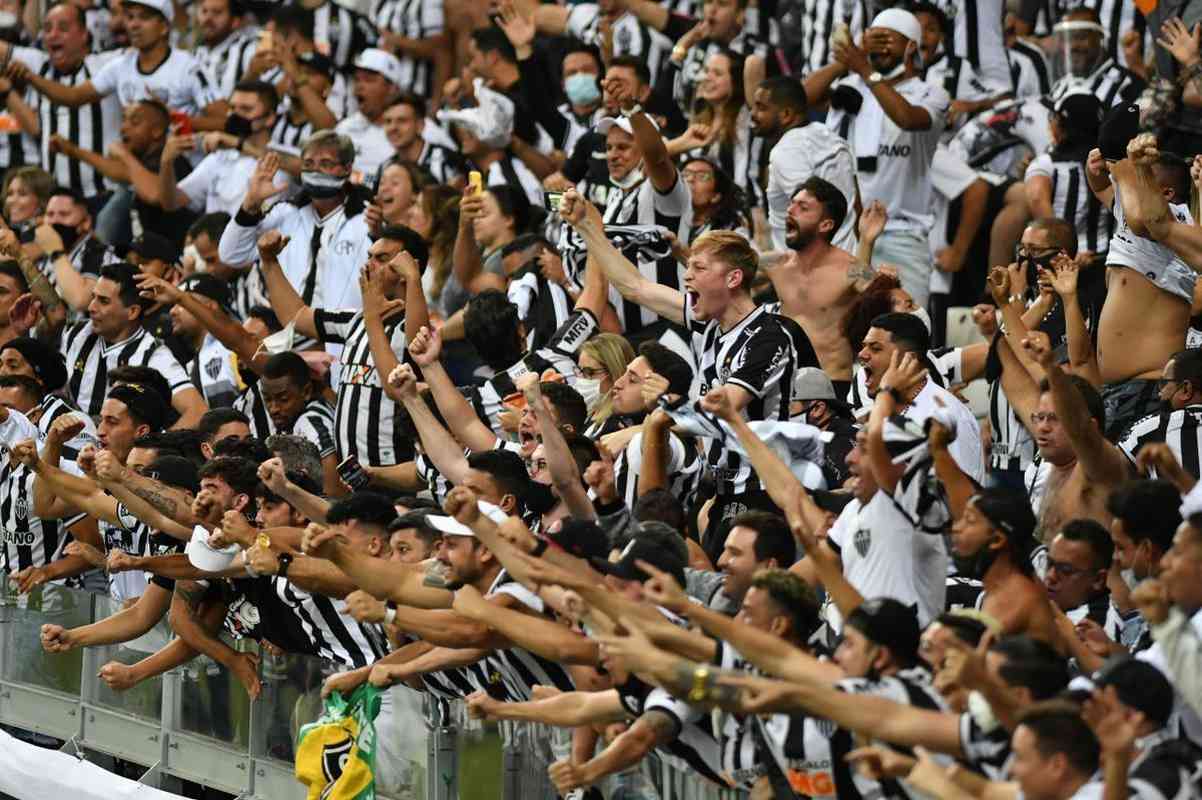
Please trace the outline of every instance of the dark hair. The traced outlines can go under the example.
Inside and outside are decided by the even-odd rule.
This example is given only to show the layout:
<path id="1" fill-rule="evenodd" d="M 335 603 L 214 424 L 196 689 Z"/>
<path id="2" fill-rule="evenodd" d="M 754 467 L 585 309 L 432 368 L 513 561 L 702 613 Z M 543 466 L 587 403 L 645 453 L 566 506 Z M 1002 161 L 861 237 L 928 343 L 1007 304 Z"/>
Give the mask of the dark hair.
<path id="1" fill-rule="evenodd" d="M 568 432 L 563 434 L 569 450 L 582 476 L 589 464 L 600 459 L 600 454 L 596 445 L 592 440 L 577 432 Z"/>
<path id="2" fill-rule="evenodd" d="M 1092 552 L 1095 569 L 1102 570 L 1109 570 L 1113 560 L 1114 546 L 1108 530 L 1096 520 L 1083 518 L 1069 521 L 1058 533 L 1067 540 L 1077 542 L 1085 542 Z"/>
<path id="3" fill-rule="evenodd" d="M 285 470 L 285 476 L 289 481 L 305 491 L 318 496 L 322 495 L 322 488 L 317 481 L 301 470 Z M 256 499 L 273 503 L 288 502 L 270 490 L 266 484 L 261 482 L 256 489 Z"/>
<path id="4" fill-rule="evenodd" d="M 386 239 L 400 243 L 404 251 L 412 257 L 422 272 L 426 268 L 429 252 L 428 246 L 419 233 L 404 225 L 387 225 L 380 233 L 379 238 Z"/>
<path id="5" fill-rule="evenodd" d="M 271 332 L 279 332 L 283 327 L 275 311 L 268 306 L 262 305 L 255 305 L 248 309 L 247 314 L 247 319 L 253 318 L 261 320 Z"/>
<path id="6" fill-rule="evenodd" d="M 86 200 L 80 192 L 72 188 L 59 185 L 56 185 L 50 193 L 49 197 L 52 198 L 60 196 L 69 198 L 73 204 L 84 209 L 88 216 L 92 216 Z"/>
<path id="7" fill-rule="evenodd" d="M 1135 658 L 1127 654 L 1121 654 L 1110 659 L 1094 676 L 1094 684 L 1099 687 L 1114 686 L 1120 702 L 1145 716 L 1148 720 L 1158 727 L 1166 725 L 1171 717 L 1175 701 L 1174 687 L 1162 671 L 1152 664 Z"/>
<path id="8" fill-rule="evenodd" d="M 1030 575 L 1033 569 L 1031 564 L 1030 555 L 1037 545 L 1034 534 L 1038 522 L 1024 493 L 1004 488 L 985 488 L 974 495 L 970 501 L 992 526 L 1004 533 L 1014 566 L 1025 574 Z"/>
<path id="9" fill-rule="evenodd" d="M 857 353 L 863 346 L 863 341 L 871 325 L 871 321 L 881 315 L 891 312 L 893 307 L 892 292 L 900 288 L 901 284 L 895 276 L 885 273 L 879 273 L 851 303 L 841 322 L 841 328 L 846 339 L 850 342 L 852 353 Z"/>
<path id="10" fill-rule="evenodd" d="M 294 387 L 302 390 L 311 383 L 311 375 L 307 362 L 297 353 L 293 351 L 287 351 L 272 355 L 264 364 L 262 374 L 265 379 L 274 379 L 287 378 Z"/>
<path id="11" fill-rule="evenodd" d="M 1029 708 L 1021 713 L 1017 724 L 1027 727 L 1035 737 L 1037 749 L 1043 758 L 1049 758 L 1058 754 L 1063 754 L 1073 769 L 1080 775 L 1092 776 L 1099 767 L 1101 754 L 1099 742 L 1081 715 L 1080 707 L 1074 704 L 1056 701 L 1045 701 Z"/>
<path id="12" fill-rule="evenodd" d="M 234 87 L 233 92 L 255 93 L 266 108 L 268 113 L 276 113 L 280 102 L 279 95 L 274 85 L 266 81 L 250 80 L 244 80 L 237 83 Z"/>
<path id="13" fill-rule="evenodd" d="M 633 517 L 638 522 L 658 521 L 668 525 L 677 531 L 683 532 L 687 524 L 684 506 L 679 499 L 670 490 L 663 488 L 650 490 L 637 499 L 632 513 Z"/>
<path id="14" fill-rule="evenodd" d="M 551 250 L 556 248 L 542 235 L 528 232 L 518 235 L 511 241 L 502 246 L 500 251 L 502 258 L 535 246 L 541 246 Z"/>
<path id="15" fill-rule="evenodd" d="M 30 290 L 27 279 L 18 262 L 10 259 L 4 259 L 0 261 L 0 275 L 8 276 L 14 280 L 18 286 L 21 294 L 28 293 Z"/>
<path id="16" fill-rule="evenodd" d="M 352 520 L 386 528 L 398 516 L 392 503 L 385 495 L 370 491 L 359 491 L 331 505 L 327 512 L 326 519 L 329 524 L 339 524 Z"/>
<path id="17" fill-rule="evenodd" d="M 797 546 L 791 530 L 784 517 L 779 514 L 763 511 L 746 511 L 736 516 L 731 522 L 731 530 L 738 525 L 755 531 L 754 555 L 757 562 L 762 563 L 774 558 L 778 568 L 787 569 L 796 561 Z"/>
<path id="18" fill-rule="evenodd" d="M 517 188 L 506 185 L 487 185 L 484 190 L 495 200 L 502 215 L 513 220 L 515 236 L 526 232 L 530 222 L 531 210 L 528 199 L 524 192 Z"/>
<path id="19" fill-rule="evenodd" d="M 275 8 L 271 16 L 277 35 L 292 32 L 298 33 L 304 38 L 313 41 L 315 33 L 315 16 L 313 12 L 305 9 L 299 5 L 283 5 Z"/>
<path id="20" fill-rule="evenodd" d="M 1180 493 L 1176 487 L 1164 480 L 1137 479 L 1125 482 L 1112 490 L 1107 499 L 1107 512 L 1122 521 L 1124 533 L 1137 545 L 1143 541 L 1149 541 L 1163 552 L 1167 552 L 1171 547 L 1175 532 L 1182 520 L 1180 512 Z"/>
<path id="21" fill-rule="evenodd" d="M 215 244 L 219 241 L 231 218 L 227 212 L 213 212 L 202 216 L 189 227 L 187 234 L 191 238 L 195 239 L 204 233 Z"/>
<path id="22" fill-rule="evenodd" d="M 615 68 L 626 68 L 634 71 L 639 82 L 644 85 L 650 85 L 651 81 L 651 74 L 650 69 L 646 60 L 630 54 L 626 55 L 616 56 L 610 60 L 606 72 Z"/>
<path id="23" fill-rule="evenodd" d="M 807 641 L 821 623 L 820 613 L 821 605 L 814 590 L 798 576 L 790 572 L 786 567 L 758 569 L 753 575 L 751 586 L 768 594 L 771 600 L 789 617 L 791 632 L 795 641 L 802 642 Z"/>
<path id="24" fill-rule="evenodd" d="M 1100 431 L 1105 431 L 1106 415 L 1104 401 L 1096 389 L 1084 378 L 1078 375 L 1067 375 L 1068 379 L 1078 391 L 1085 403 L 1090 417 L 1095 420 Z M 1046 377 L 1040 381 L 1039 389 L 1041 393 L 1047 393 L 1051 391 L 1050 383 Z"/>
<path id="25" fill-rule="evenodd" d="M 123 305 L 127 307 L 137 307 L 145 311 L 147 301 L 141 297 L 137 284 L 138 267 L 126 262 L 118 262 L 102 266 L 98 278 L 110 280 L 119 285 L 119 297 Z"/>
<path id="26" fill-rule="evenodd" d="M 178 429 L 154 432 L 138 438 L 133 442 L 134 447 L 153 449 L 162 454 L 170 454 L 179 456 L 186 459 L 199 467 L 207 461 L 200 447 L 205 438 L 199 431 L 191 429 Z"/>
<path id="27" fill-rule="evenodd" d="M 475 349 L 483 362 L 494 369 L 503 370 L 511 366 L 520 358 L 522 344 L 518 336 L 519 315 L 517 306 L 509 301 L 505 293 L 494 288 L 476 294 L 469 302 L 464 313 L 464 325 L 465 337 Z"/>
<path id="28" fill-rule="evenodd" d="M 889 332 L 893 343 L 904 352 L 913 352 L 917 357 L 925 358 L 930 348 L 930 339 L 928 330 L 922 320 L 913 314 L 897 312 L 891 312 L 877 316 L 871 322 L 871 327 L 880 329 Z"/>
<path id="29" fill-rule="evenodd" d="M 1041 217 L 1028 223 L 1026 227 L 1045 231 L 1048 234 L 1050 245 L 1063 250 L 1071 256 L 1076 256 L 1078 247 L 1078 238 L 1075 228 L 1072 223 L 1064 219 L 1056 217 Z"/>
<path id="30" fill-rule="evenodd" d="M 469 468 L 486 473 L 500 488 L 503 493 L 511 494 L 517 498 L 520 505 L 524 505 L 524 499 L 530 482 L 529 475 L 523 460 L 518 454 L 505 450 L 492 450 L 472 453 L 467 458 Z"/>
<path id="31" fill-rule="evenodd" d="M 833 221 L 833 227 L 826 241 L 831 241 L 842 225 L 848 211 L 848 200 L 840 189 L 828 181 L 818 176 L 811 176 L 792 191 L 791 197 L 802 191 L 808 192 L 822 205 L 825 216 Z"/>
<path id="32" fill-rule="evenodd" d="M 977 646 L 988 629 L 983 622 L 976 618 L 963 613 L 945 612 L 937 617 L 935 621 L 952 632 L 959 640 L 973 647 Z"/>
<path id="33" fill-rule="evenodd" d="M 560 382 L 540 382 L 540 390 L 557 414 L 559 427 L 570 426 L 574 432 L 579 433 L 583 431 L 588 414 L 587 407 L 580 393 L 566 383 Z"/>
<path id="34" fill-rule="evenodd" d="M 808 99 L 803 84 L 795 77 L 781 75 L 768 78 L 762 81 L 757 88 L 767 92 L 772 103 L 780 108 L 793 111 L 801 118 L 805 117 L 808 107 Z"/>
<path id="35" fill-rule="evenodd" d="M 703 155 L 696 155 L 685 158 L 681 164 L 682 170 L 691 164 L 700 162 L 710 167 L 714 177 L 714 192 L 720 196 L 719 206 L 710 217 L 710 227 L 733 230 L 744 227 L 751 231 L 753 226 L 747 205 L 746 193 L 715 160 Z"/>
<path id="36" fill-rule="evenodd" d="M 160 372 L 149 367 L 130 364 L 125 364 L 109 370 L 108 379 L 110 388 L 118 384 L 136 384 L 145 386 L 155 391 L 167 407 L 173 411 L 171 404 L 173 393 L 167 378 Z"/>
<path id="37" fill-rule="evenodd" d="M 474 29 L 470 35 L 478 50 L 483 53 L 496 52 L 505 60 L 516 65 L 517 61 L 516 51 L 503 30 L 495 25 L 490 25 Z"/>
<path id="38" fill-rule="evenodd" d="M 1008 685 L 1027 689 L 1035 700 L 1049 699 L 1060 693 L 1069 684 L 1070 676 L 1067 661 L 1049 644 L 1024 634 L 1006 636 L 994 642 L 990 647 L 990 651 L 1003 657 L 1004 662 L 999 669 L 999 674 Z"/>
<path id="39" fill-rule="evenodd" d="M 157 119 L 157 123 L 166 133 L 170 126 L 171 122 L 171 112 L 162 101 L 152 97 L 148 97 L 135 101 L 130 105 L 141 105 L 151 110 Z"/>
<path id="40" fill-rule="evenodd" d="M 598 76 L 604 76 L 605 65 L 599 50 L 595 45 L 590 45 L 575 39 L 569 39 L 567 44 L 564 47 L 560 59 L 560 65 L 567 56 L 577 53 L 583 53 L 591 57 L 598 69 Z"/>
<path id="41" fill-rule="evenodd" d="M 945 40 L 951 39 L 953 35 L 953 31 L 950 20 L 945 12 L 935 4 L 924 0 L 918 0 L 917 2 L 913 2 L 908 6 L 908 10 L 915 15 L 922 13 L 928 14 L 935 17 Z"/>
<path id="42" fill-rule="evenodd" d="M 693 378 L 693 369 L 681 356 L 657 341 L 649 340 L 639 345 L 638 354 L 646 360 L 653 371 L 668 380 L 668 393 L 686 396 L 689 392 Z"/>
<path id="43" fill-rule="evenodd" d="M 196 428 L 206 442 L 211 440 L 221 427 L 231 423 L 239 422 L 249 425 L 249 419 L 244 413 L 233 408 L 224 407 L 210 409 L 204 413 L 198 422 Z"/>
<path id="44" fill-rule="evenodd" d="M 1164 171 L 1168 173 L 1166 181 L 1160 174 L 1156 176 L 1159 182 L 1168 184 L 1173 190 L 1175 196 L 1172 202 L 1186 202 L 1190 196 L 1191 179 L 1190 174 L 1190 162 L 1175 154 L 1162 151 L 1155 165 L 1157 171 Z"/>
<path id="45" fill-rule="evenodd" d="M 202 480 L 206 478 L 220 478 L 236 492 L 247 494 L 253 498 L 256 493 L 256 488 L 259 482 L 258 475 L 258 464 L 250 459 L 234 456 L 219 456 L 205 463 L 199 471 L 199 476 Z"/>
<path id="46" fill-rule="evenodd" d="M 262 440 L 254 438 L 240 439 L 233 437 L 227 437 L 213 444 L 214 455 L 242 458 L 258 465 L 274 456 Z"/>
<path id="47" fill-rule="evenodd" d="M 24 375 L 9 375 L 7 376 L 0 376 L 0 388 L 16 388 L 21 389 L 28 393 L 30 398 L 36 402 L 41 400 L 46 392 L 40 381 L 32 377 Z"/>
<path id="48" fill-rule="evenodd" d="M 1170 359 L 1174 366 L 1174 380 L 1180 382 L 1186 380 L 1192 381 L 1196 392 L 1202 392 L 1202 348 L 1190 348 L 1176 352 Z"/>
<path id="49" fill-rule="evenodd" d="M 401 92 L 389 106 L 402 105 L 407 105 L 413 108 L 416 116 L 420 119 L 424 119 L 427 114 L 427 103 L 423 98 L 411 92 Z"/>

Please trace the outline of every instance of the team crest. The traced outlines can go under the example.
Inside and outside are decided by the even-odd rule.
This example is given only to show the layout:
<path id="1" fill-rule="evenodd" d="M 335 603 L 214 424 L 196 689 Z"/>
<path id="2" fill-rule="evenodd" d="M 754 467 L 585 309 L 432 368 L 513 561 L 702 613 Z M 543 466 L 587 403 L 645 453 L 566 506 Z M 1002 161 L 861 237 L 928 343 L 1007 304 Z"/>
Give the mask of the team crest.
<path id="1" fill-rule="evenodd" d="M 222 360 L 220 356 L 211 359 L 207 362 L 204 368 L 205 372 L 211 380 L 216 380 L 219 376 L 221 372 Z"/>
<path id="2" fill-rule="evenodd" d="M 871 545 L 871 531 L 865 527 L 856 531 L 853 541 L 855 549 L 861 557 L 866 557 Z"/>
<path id="3" fill-rule="evenodd" d="M 26 498 L 23 494 L 18 496 L 15 505 L 15 512 L 18 519 L 23 520 L 27 519 L 28 515 L 28 503 Z"/>
<path id="4" fill-rule="evenodd" d="M 322 748 L 322 769 L 326 784 L 320 796 L 320 800 L 326 800 L 343 774 L 354 745 L 353 739 L 347 738 L 339 742 L 327 744 Z"/>

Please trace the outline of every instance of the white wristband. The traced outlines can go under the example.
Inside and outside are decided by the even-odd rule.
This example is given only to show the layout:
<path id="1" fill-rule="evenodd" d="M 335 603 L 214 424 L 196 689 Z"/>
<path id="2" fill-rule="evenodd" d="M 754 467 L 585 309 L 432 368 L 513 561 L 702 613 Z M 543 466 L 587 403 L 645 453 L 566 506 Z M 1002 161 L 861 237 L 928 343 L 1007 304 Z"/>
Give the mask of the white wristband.
<path id="1" fill-rule="evenodd" d="M 392 608 L 389 608 L 386 610 L 385 621 L 386 624 L 394 624 L 396 616 L 396 610 Z"/>

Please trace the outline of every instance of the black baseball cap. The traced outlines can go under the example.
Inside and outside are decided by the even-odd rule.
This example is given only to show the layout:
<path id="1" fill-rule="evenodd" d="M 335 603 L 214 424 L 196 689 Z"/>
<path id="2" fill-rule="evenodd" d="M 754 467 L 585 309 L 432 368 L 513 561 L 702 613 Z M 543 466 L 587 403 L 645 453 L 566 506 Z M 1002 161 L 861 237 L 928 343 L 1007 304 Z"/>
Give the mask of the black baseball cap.
<path id="1" fill-rule="evenodd" d="M 1111 111 L 1103 121 L 1099 133 L 1099 149 L 1104 159 L 1115 161 L 1124 160 L 1127 156 L 1127 144 L 1140 133 L 1140 116 L 1139 107 L 1135 104 L 1118 107 Z"/>
<path id="2" fill-rule="evenodd" d="M 558 529 L 545 535 L 547 539 L 572 555 L 580 558 L 605 560 L 609 550 L 608 537 L 595 521 L 567 518 L 560 522 Z"/>
<path id="3" fill-rule="evenodd" d="M 198 273 L 190 276 L 180 283 L 180 288 L 185 291 L 206 297 L 216 302 L 221 309 L 230 314 L 231 299 L 228 284 L 215 276 L 207 273 Z"/>
<path id="4" fill-rule="evenodd" d="M 305 67 L 321 73 L 327 77 L 327 79 L 333 80 L 335 72 L 335 66 L 332 60 L 323 54 L 315 50 L 300 54 L 296 57 L 299 64 Z"/>
<path id="5" fill-rule="evenodd" d="M 863 601 L 847 618 L 846 625 L 853 627 L 875 644 L 889 648 L 895 660 L 906 665 L 917 663 L 919 659 L 918 652 L 921 633 L 916 609 L 892 598 L 874 598 Z"/>
<path id="6" fill-rule="evenodd" d="M 134 241 L 131 247 L 131 252 L 135 253 L 143 259 L 150 260 L 159 260 L 170 265 L 178 263 L 181 253 L 178 247 L 170 240 L 163 236 L 146 230 L 141 236 Z"/>
<path id="7" fill-rule="evenodd" d="M 838 515 L 855 498 L 852 493 L 846 491 L 810 490 L 810 494 L 814 502 L 821 510 Z"/>
<path id="8" fill-rule="evenodd" d="M 671 575 L 682 588 L 686 585 L 685 571 L 686 563 L 679 554 L 663 547 L 656 543 L 645 539 L 634 538 L 622 551 L 617 562 L 611 562 L 603 558 L 591 558 L 590 562 L 594 569 L 603 574 L 611 575 L 625 580 L 644 581 L 652 577 L 637 566 L 636 561 L 644 561 L 656 568 Z"/>
<path id="9" fill-rule="evenodd" d="M 17 350 L 33 369 L 36 378 L 48 392 L 58 391 L 67 381 L 67 373 L 63 358 L 60 352 L 31 337 L 17 337 L 4 344 L 0 351 L 9 348 Z"/>

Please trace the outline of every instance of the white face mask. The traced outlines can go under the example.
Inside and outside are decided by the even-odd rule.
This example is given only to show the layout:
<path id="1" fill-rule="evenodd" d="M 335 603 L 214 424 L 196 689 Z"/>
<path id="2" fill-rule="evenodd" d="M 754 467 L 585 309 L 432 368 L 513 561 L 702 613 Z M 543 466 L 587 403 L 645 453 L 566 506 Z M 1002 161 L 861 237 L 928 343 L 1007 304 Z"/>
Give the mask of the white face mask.
<path id="1" fill-rule="evenodd" d="M 0 11 L 0 29 L 8 29 L 18 27 L 20 20 L 17 14 L 11 11 Z"/>
<path id="2" fill-rule="evenodd" d="M 611 176 L 610 180 L 619 188 L 623 190 L 629 189 L 644 179 L 644 174 L 641 167 L 634 167 L 625 177 L 620 180 L 615 179 Z"/>
<path id="3" fill-rule="evenodd" d="M 929 314 L 925 308 L 920 307 L 909 313 L 918 317 L 923 323 L 929 334 L 931 333 L 932 325 Z"/>
<path id="4" fill-rule="evenodd" d="M 601 379 L 577 378 L 572 386 L 580 393 L 585 402 L 587 409 L 591 412 L 602 396 L 601 383 Z"/>
<path id="5" fill-rule="evenodd" d="M 1123 581 L 1126 585 L 1128 589 L 1133 591 L 1140 582 L 1140 580 L 1136 575 L 1134 569 L 1123 569 L 1120 574 Z"/>
<path id="6" fill-rule="evenodd" d="M 185 247 L 183 251 L 183 255 L 184 259 L 191 259 L 192 267 L 195 272 L 207 272 L 207 264 L 195 246 L 190 244 Z"/>

